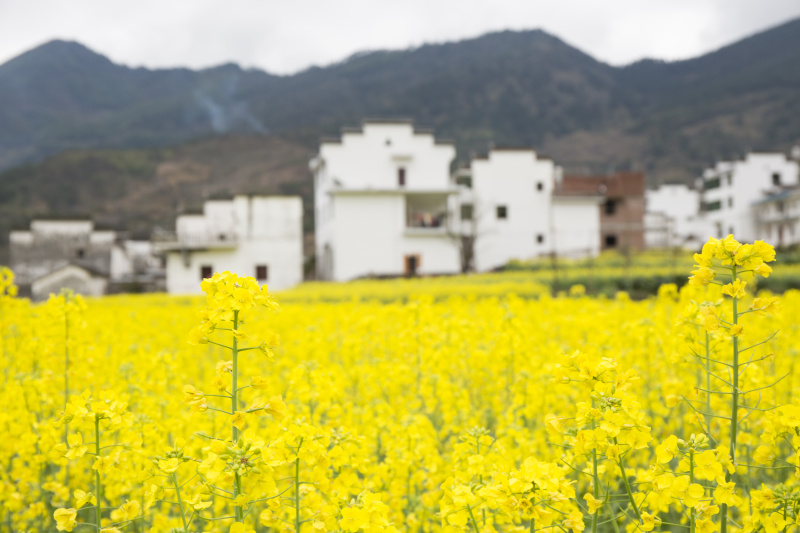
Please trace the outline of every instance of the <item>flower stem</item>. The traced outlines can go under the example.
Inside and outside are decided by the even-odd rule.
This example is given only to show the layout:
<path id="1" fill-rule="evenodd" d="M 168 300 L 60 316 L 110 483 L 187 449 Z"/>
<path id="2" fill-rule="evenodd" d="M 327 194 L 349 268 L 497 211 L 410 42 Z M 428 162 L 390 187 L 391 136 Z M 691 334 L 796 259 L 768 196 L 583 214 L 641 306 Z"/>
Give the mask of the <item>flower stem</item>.
<path id="1" fill-rule="evenodd" d="M 238 371 L 238 340 L 235 334 L 232 337 L 232 382 L 231 405 L 231 413 L 235 414 L 238 409 L 238 389 L 237 385 Z M 240 475 L 237 471 L 235 474 L 233 493 L 234 500 L 239 494 L 241 489 L 241 482 Z M 235 522 L 243 522 L 243 512 L 241 506 L 235 504 L 234 509 Z M 236 446 L 239 438 L 239 432 L 236 426 L 232 424 L 232 446 Z M 238 328 L 238 317 L 239 311 L 234 311 L 233 324 L 234 333 Z"/>
<path id="2" fill-rule="evenodd" d="M 100 533 L 101 527 L 102 491 L 100 470 L 98 467 L 95 471 L 95 485 L 97 502 L 96 506 L 95 525 L 96 532 Z M 101 450 L 100 445 L 100 439 L 99 418 L 97 414 L 95 414 L 95 454 L 96 460 L 101 460 L 100 453 Z"/>
<path id="3" fill-rule="evenodd" d="M 182 499 L 180 493 L 180 488 L 177 481 L 177 477 L 174 471 L 171 476 L 176 492 L 176 496 L 180 511 L 183 525 L 184 531 L 188 533 L 189 531 Z"/>

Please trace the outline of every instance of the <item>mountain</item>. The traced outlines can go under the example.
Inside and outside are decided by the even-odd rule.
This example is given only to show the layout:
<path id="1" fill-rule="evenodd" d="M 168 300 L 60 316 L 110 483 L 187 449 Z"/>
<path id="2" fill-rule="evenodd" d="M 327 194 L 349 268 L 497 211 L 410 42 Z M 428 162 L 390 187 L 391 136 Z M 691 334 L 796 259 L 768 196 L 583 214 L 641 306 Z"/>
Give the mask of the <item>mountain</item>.
<path id="1" fill-rule="evenodd" d="M 171 228 L 177 210 L 197 206 L 210 195 L 244 192 L 301 194 L 306 202 L 306 231 L 312 231 L 311 182 L 306 163 L 321 135 L 337 134 L 342 126 L 358 124 L 365 116 L 406 116 L 435 129 L 438 136 L 456 139 L 460 160 L 492 143 L 534 146 L 572 171 L 645 170 L 651 183 L 688 181 L 717 159 L 738 157 L 748 150 L 789 150 L 800 138 L 800 18 L 694 59 L 672 62 L 645 60 L 623 67 L 608 66 L 543 31 L 499 32 L 460 42 L 423 46 L 409 50 L 360 53 L 340 63 L 285 77 L 228 64 L 204 70 L 127 68 L 119 65 L 75 42 L 52 41 L 0 65 L 0 171 L 0 235 L 0 261 L 4 255 L 7 230 L 41 213 L 90 214 L 100 223 L 146 235 L 155 224 Z"/>

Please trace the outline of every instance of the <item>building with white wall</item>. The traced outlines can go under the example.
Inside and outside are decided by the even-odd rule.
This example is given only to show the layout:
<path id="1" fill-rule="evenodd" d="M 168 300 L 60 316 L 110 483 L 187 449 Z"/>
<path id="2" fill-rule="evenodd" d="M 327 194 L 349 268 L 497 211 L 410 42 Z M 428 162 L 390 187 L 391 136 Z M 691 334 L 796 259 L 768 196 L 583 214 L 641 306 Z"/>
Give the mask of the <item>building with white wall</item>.
<path id="1" fill-rule="evenodd" d="M 578 257 L 598 254 L 600 242 L 600 225 L 599 205 L 602 199 L 600 195 L 573 194 L 565 195 L 560 190 L 561 170 L 551 159 L 539 157 L 534 150 L 527 148 L 492 148 L 485 157 L 473 158 L 469 170 L 460 168 L 455 175 L 456 182 L 471 183 L 471 190 L 460 195 L 462 220 L 465 214 L 471 214 L 474 219 L 472 230 L 476 235 L 474 247 L 475 267 L 479 272 L 500 268 L 513 259 L 522 260 L 555 253 L 560 256 Z"/>
<path id="2" fill-rule="evenodd" d="M 492 148 L 485 157 L 473 159 L 469 166 L 449 172 L 456 153 L 452 143 L 437 141 L 431 131 L 415 129 L 411 120 L 365 120 L 360 128 L 344 129 L 340 138 L 322 141 L 318 155 L 311 160 L 310 167 L 314 176 L 317 274 L 320 279 L 342 281 L 363 277 L 451 274 L 470 270 L 487 271 L 502 267 L 514 258 L 522 260 L 552 253 L 574 256 L 595 255 L 599 249 L 599 196 L 575 194 L 564 197 L 555 191 L 561 170 L 550 159 L 538 157 L 534 150 Z"/>
<path id="3" fill-rule="evenodd" d="M 707 221 L 700 213 L 701 197 L 700 191 L 681 184 L 666 184 L 653 189 L 646 190 L 645 195 L 646 204 L 645 227 L 645 242 L 647 248 L 674 248 L 697 249 L 706 241 L 710 231 Z"/>
<path id="4" fill-rule="evenodd" d="M 457 273 L 459 269 L 458 247 L 452 231 L 457 222 L 451 219 L 457 203 L 458 189 L 450 183 L 450 166 L 455 157 L 454 144 L 436 140 L 431 131 L 415 129 L 410 121 L 365 120 L 361 128 L 344 129 L 340 138 L 322 140 L 318 154 L 309 162 L 314 180 L 317 278 L 342 281 L 371 276 L 428 275 Z"/>
<path id="5" fill-rule="evenodd" d="M 765 237 L 759 231 L 752 205 L 762 200 L 779 193 L 788 188 L 796 187 L 800 184 L 798 174 L 798 162 L 788 159 L 783 153 L 748 153 L 744 160 L 719 162 L 714 168 L 707 169 L 703 174 L 701 181 L 703 186 L 701 210 L 712 236 L 721 237 L 732 233 L 738 240 L 751 242 Z"/>
<path id="6" fill-rule="evenodd" d="M 260 196 L 237 195 L 231 199 L 206 201 L 200 213 L 180 215 L 176 221 L 175 234 L 157 233 L 153 236 L 156 249 L 166 256 L 166 289 L 171 294 L 185 294 L 198 293 L 201 280 L 210 277 L 216 272 L 228 271 L 254 277 L 261 283 L 267 283 L 271 289 L 278 290 L 291 287 L 301 282 L 303 277 L 302 224 L 302 205 L 300 197 Z"/>
<path id="7" fill-rule="evenodd" d="M 782 247 L 800 245 L 800 188 L 793 188 L 764 198 L 753 205 L 756 231 L 761 238 L 774 245 Z"/>

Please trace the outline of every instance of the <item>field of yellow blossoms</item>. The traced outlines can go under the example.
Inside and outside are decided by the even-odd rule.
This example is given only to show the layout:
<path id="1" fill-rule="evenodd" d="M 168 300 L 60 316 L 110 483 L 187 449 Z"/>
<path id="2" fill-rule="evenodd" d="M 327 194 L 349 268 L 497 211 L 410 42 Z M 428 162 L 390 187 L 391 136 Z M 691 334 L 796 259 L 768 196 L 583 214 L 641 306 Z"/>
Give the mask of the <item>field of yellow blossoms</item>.
<path id="1" fill-rule="evenodd" d="M 348 294 L 348 285 L 311 285 L 274 296 L 252 279 L 225 272 L 204 281 L 195 299 L 159 295 L 111 297 L 88 301 L 64 292 L 37 306 L 16 297 L 11 272 L 0 274 L 0 357 L 2 361 L 0 467 L 0 530 L 11 532 L 121 532 L 444 533 L 714 531 L 796 531 L 800 522 L 798 447 L 800 443 L 800 292 L 790 290 L 778 297 L 758 289 L 758 281 L 781 269 L 768 243 L 740 244 L 730 237 L 705 244 L 685 288 L 663 285 L 657 296 L 636 302 L 622 292 L 613 297 L 589 297 L 579 285 L 554 298 L 541 285 L 505 283 L 470 285 L 469 278 L 406 285 L 383 282 L 382 287 L 405 287 L 409 293 Z"/>

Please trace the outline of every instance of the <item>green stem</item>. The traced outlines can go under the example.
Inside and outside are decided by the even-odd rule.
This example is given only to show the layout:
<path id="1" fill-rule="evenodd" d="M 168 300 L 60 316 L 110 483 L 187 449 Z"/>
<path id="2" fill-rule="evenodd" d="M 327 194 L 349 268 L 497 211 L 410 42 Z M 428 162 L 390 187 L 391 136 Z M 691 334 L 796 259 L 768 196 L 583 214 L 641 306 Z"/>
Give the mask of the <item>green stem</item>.
<path id="1" fill-rule="evenodd" d="M 231 413 L 235 414 L 238 409 L 238 392 L 237 388 L 238 368 L 238 340 L 235 335 L 232 335 L 232 383 L 231 406 Z M 239 473 L 237 472 L 234 480 L 233 495 L 234 499 L 238 496 L 241 490 L 241 481 Z M 241 506 L 235 505 L 234 510 L 235 522 L 243 522 L 243 511 Z M 239 435 L 238 428 L 232 424 L 232 446 L 237 446 Z M 238 328 L 238 317 L 239 311 L 234 311 L 233 324 L 234 333 Z"/>
<path id="2" fill-rule="evenodd" d="M 178 502 L 182 520 L 184 531 L 187 533 L 189 532 L 188 525 L 186 520 L 186 516 L 180 492 L 180 488 L 177 481 L 177 477 L 174 471 L 171 476 L 175 489 L 176 493 L 176 497 Z"/>
<path id="3" fill-rule="evenodd" d="M 100 533 L 101 527 L 102 492 L 100 469 L 95 469 L 95 484 L 97 503 L 95 517 L 95 524 L 96 532 Z M 99 417 L 95 413 L 95 455 L 96 459 L 100 460 L 100 440 Z"/>
<path id="4" fill-rule="evenodd" d="M 471 522 L 474 532 L 475 533 L 480 533 L 479 529 L 476 522 L 472 509 L 469 505 L 467 505 L 467 509 L 470 516 Z"/>
<path id="5" fill-rule="evenodd" d="M 300 470 L 300 465 L 299 452 L 302 445 L 302 438 L 298 444 L 297 453 L 298 455 L 295 460 L 295 474 L 294 478 L 295 488 L 295 528 L 294 533 L 299 533 L 301 524 L 300 519 L 300 478 L 299 474 Z"/>
<path id="6" fill-rule="evenodd" d="M 733 335 L 733 362 L 731 370 L 733 379 L 732 383 L 730 429 L 730 459 L 735 466 L 735 459 L 738 423 L 739 379 L 739 360 L 738 337 Z M 720 533 L 727 533 L 727 514 L 728 506 L 724 503 L 720 505 Z M 732 299 L 732 325 L 738 324 L 738 298 L 734 295 Z M 732 282 L 737 280 L 736 264 L 731 266 L 731 276 Z M 731 473 L 726 470 L 725 481 L 730 482 L 732 477 Z"/>
<path id="7" fill-rule="evenodd" d="M 711 390 L 710 355 L 710 336 L 707 330 L 705 334 L 706 339 L 705 343 L 706 359 L 706 391 L 712 391 Z M 705 417 L 706 421 L 706 428 L 709 438 L 711 438 L 710 432 L 711 432 L 711 392 L 706 392 L 706 413 Z"/>
<path id="8" fill-rule="evenodd" d="M 690 450 L 689 455 L 689 464 L 690 468 L 689 473 L 689 480 L 690 486 L 694 481 L 694 462 L 693 457 L 694 453 L 693 450 Z M 695 516 L 694 509 L 690 509 L 690 533 L 695 533 Z"/>
<path id="9" fill-rule="evenodd" d="M 641 524 L 642 519 L 637 505 L 633 496 L 629 481 L 625 470 L 622 458 L 620 457 L 617 464 L 618 464 L 624 483 L 629 500 L 637 518 Z M 614 440 L 615 445 L 617 444 L 617 440 L 615 437 Z"/>
<path id="10" fill-rule="evenodd" d="M 599 482 L 597 458 L 597 452 L 596 448 L 592 450 L 592 465 L 593 487 L 593 497 L 598 499 L 599 491 Z M 591 533 L 596 533 L 599 519 L 599 508 L 593 514 L 592 520 Z M 594 419 L 592 419 L 591 426 L 593 431 L 595 430 L 596 426 Z M 594 408 L 594 400 L 592 400 L 592 408 Z"/>

